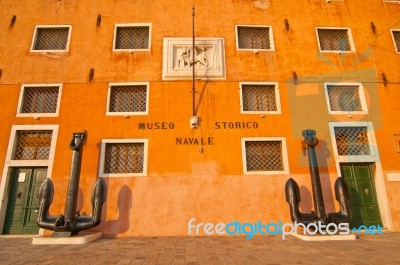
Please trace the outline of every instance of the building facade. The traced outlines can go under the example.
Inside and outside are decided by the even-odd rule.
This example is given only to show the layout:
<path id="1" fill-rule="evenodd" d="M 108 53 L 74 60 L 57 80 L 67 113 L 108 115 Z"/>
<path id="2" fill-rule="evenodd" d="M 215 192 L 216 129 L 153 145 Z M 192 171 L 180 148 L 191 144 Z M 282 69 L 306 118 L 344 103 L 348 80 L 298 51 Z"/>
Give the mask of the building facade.
<path id="1" fill-rule="evenodd" d="M 72 133 L 86 131 L 86 139 L 83 150 L 78 208 L 81 214 L 91 214 L 90 191 L 98 178 L 104 178 L 107 185 L 107 200 L 103 208 L 102 223 L 95 229 L 109 236 L 160 236 L 188 234 L 188 221 L 194 217 L 198 223 L 258 222 L 290 222 L 290 212 L 285 197 L 285 183 L 291 177 L 300 184 L 302 212 L 310 212 L 313 207 L 308 160 L 302 136 L 303 129 L 315 129 L 319 140 L 317 155 L 326 211 L 338 211 L 333 185 L 338 176 L 344 176 L 351 193 L 352 225 L 382 225 L 390 231 L 400 231 L 400 126 L 398 122 L 400 86 L 400 2 L 379 0 L 357 1 L 227 1 L 79 1 L 75 0 L 17 1 L 3 0 L 0 5 L 0 95 L 2 99 L 0 150 L 1 183 L 0 188 L 0 228 L 3 233 L 40 233 L 35 225 L 38 188 L 47 176 L 53 180 L 55 192 L 50 214 L 63 214 L 71 160 L 69 145 Z M 192 47 L 192 7 L 194 3 L 195 47 Z M 195 80 L 192 84 L 193 64 L 195 68 Z"/>

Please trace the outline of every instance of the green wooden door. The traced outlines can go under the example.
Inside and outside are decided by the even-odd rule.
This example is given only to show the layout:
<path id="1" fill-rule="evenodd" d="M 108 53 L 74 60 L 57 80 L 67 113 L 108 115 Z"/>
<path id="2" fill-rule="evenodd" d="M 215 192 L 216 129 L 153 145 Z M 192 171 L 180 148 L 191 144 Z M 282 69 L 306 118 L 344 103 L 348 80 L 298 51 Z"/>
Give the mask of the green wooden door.
<path id="1" fill-rule="evenodd" d="M 345 163 L 340 165 L 341 173 L 348 186 L 350 194 L 350 207 L 351 213 L 350 228 L 357 227 L 364 225 L 368 227 L 372 225 L 382 225 L 373 177 L 371 168 L 372 164 L 370 163 Z"/>
<path id="2" fill-rule="evenodd" d="M 14 168 L 13 171 L 12 178 L 10 181 L 10 189 L 7 210 L 3 231 L 4 234 L 37 234 L 39 230 L 36 221 L 37 221 L 38 197 L 39 190 L 41 185 L 46 178 L 47 174 L 47 168 Z"/>

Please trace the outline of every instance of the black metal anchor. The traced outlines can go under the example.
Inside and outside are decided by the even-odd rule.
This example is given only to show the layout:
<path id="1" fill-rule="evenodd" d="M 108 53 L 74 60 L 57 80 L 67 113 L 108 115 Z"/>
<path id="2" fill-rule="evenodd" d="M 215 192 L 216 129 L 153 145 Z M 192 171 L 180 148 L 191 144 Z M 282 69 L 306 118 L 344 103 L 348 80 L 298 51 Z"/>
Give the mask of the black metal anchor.
<path id="1" fill-rule="evenodd" d="M 335 191 L 336 199 L 340 205 L 340 210 L 335 213 L 330 213 L 326 214 L 324 204 L 321 184 L 315 147 L 318 143 L 315 130 L 304 130 L 302 133 L 304 140 L 307 145 L 309 165 L 310 169 L 312 187 L 314 207 L 315 212 L 311 211 L 311 213 L 300 213 L 299 204 L 301 200 L 300 195 L 300 191 L 296 181 L 291 178 L 287 181 L 285 186 L 286 200 L 290 207 L 291 218 L 293 222 L 301 223 L 306 225 L 312 223 L 316 223 L 319 221 L 323 224 L 333 223 L 337 224 L 342 223 L 348 223 L 350 219 L 350 212 L 348 190 L 346 185 L 342 177 L 338 177 L 335 182 Z"/>
<path id="2" fill-rule="evenodd" d="M 57 216 L 53 216 L 49 215 L 49 209 L 52 202 L 53 202 L 54 188 L 52 181 L 48 178 L 42 183 L 39 193 L 39 210 L 37 222 L 38 226 L 45 229 L 55 231 L 54 236 L 68 236 L 77 234 L 80 231 L 89 229 L 100 224 L 101 218 L 102 206 L 106 199 L 106 185 L 103 179 L 99 178 L 94 186 L 91 197 L 92 207 L 92 216 L 80 216 L 76 209 L 78 194 L 79 183 L 81 163 L 81 154 L 85 133 L 73 133 L 69 147 L 73 151 L 66 200 L 64 214 Z"/>

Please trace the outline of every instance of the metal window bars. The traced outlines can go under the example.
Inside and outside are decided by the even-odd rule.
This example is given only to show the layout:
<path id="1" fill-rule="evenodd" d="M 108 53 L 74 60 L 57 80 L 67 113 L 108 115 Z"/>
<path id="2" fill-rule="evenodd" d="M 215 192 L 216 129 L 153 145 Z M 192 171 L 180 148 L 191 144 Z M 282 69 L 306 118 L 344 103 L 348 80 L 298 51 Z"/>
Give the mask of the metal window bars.
<path id="1" fill-rule="evenodd" d="M 284 169 L 283 161 L 282 156 L 282 141 L 246 141 L 245 143 L 247 171 L 283 171 Z"/>
<path id="2" fill-rule="evenodd" d="M 241 26 L 237 28 L 238 36 L 238 43 L 239 49 L 271 49 L 271 45 L 269 31 L 269 27 L 247 27 Z"/>
<path id="3" fill-rule="evenodd" d="M 67 27 L 61 27 L 59 28 L 39 28 L 37 29 L 35 41 L 33 49 L 36 50 L 66 50 L 67 48 L 69 32 L 69 28 Z"/>
<path id="4" fill-rule="evenodd" d="M 275 90 L 275 85 L 242 85 L 243 111 L 277 111 L 276 97 Z"/>
<path id="5" fill-rule="evenodd" d="M 361 101 L 360 100 L 359 87 L 357 84 L 356 86 L 352 85 L 351 86 L 347 85 L 328 85 L 327 88 L 329 100 L 329 103 L 331 111 L 362 111 Z"/>
<path id="6" fill-rule="evenodd" d="M 51 142 L 52 138 L 52 131 L 46 130 L 38 130 L 34 131 L 16 131 L 16 143 L 14 152 L 12 158 L 14 160 L 45 160 L 49 158 Z"/>
<path id="7" fill-rule="evenodd" d="M 367 127 L 335 127 L 334 130 L 337 147 L 338 151 L 338 155 L 343 156 L 353 156 L 370 155 L 370 151 Z"/>
<path id="8" fill-rule="evenodd" d="M 105 148 L 104 169 L 104 173 L 142 173 L 144 166 L 144 143 L 107 143 Z"/>
<path id="9" fill-rule="evenodd" d="M 134 27 L 119 27 L 117 28 L 115 44 L 115 49 L 149 49 L 149 40 L 150 30 L 148 26 L 136 26 Z"/>
<path id="10" fill-rule="evenodd" d="M 110 112 L 146 112 L 147 92 L 147 85 L 135 85 L 133 86 L 111 86 L 109 109 Z"/>
<path id="11" fill-rule="evenodd" d="M 321 50 L 336 51 L 351 51 L 351 46 L 349 41 L 348 30 L 346 29 L 318 29 L 318 36 Z"/>
<path id="12" fill-rule="evenodd" d="M 55 86 L 55 87 L 24 87 L 22 106 L 20 112 L 23 113 L 56 113 L 57 109 L 58 98 L 59 92 L 59 87 Z"/>

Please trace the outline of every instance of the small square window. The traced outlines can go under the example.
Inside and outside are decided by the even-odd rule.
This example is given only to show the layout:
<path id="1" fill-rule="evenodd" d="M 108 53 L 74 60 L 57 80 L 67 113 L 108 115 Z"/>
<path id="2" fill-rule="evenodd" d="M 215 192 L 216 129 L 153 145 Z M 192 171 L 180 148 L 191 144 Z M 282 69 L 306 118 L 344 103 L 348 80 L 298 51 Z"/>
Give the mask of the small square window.
<path id="1" fill-rule="evenodd" d="M 52 85 L 24 85 L 21 89 L 17 111 L 17 116 L 21 117 L 32 116 L 57 116 L 59 110 L 61 91 L 61 85 L 57 84 Z"/>
<path id="2" fill-rule="evenodd" d="M 317 28 L 317 35 L 319 47 L 320 51 L 324 52 L 354 52 L 354 47 L 350 29 L 344 28 Z"/>
<path id="3" fill-rule="evenodd" d="M 392 36 L 396 52 L 399 53 L 400 53 L 400 30 L 396 30 L 392 29 L 391 32 L 392 32 Z"/>
<path id="4" fill-rule="evenodd" d="M 35 30 L 31 51 L 64 51 L 68 50 L 71 28 L 71 26 L 37 26 Z"/>
<path id="5" fill-rule="evenodd" d="M 236 26 L 237 42 L 237 49 L 242 50 L 249 50 L 256 51 L 260 50 L 271 51 L 275 50 L 273 38 L 272 28 L 267 26 Z"/>
<path id="6" fill-rule="evenodd" d="M 151 24 L 124 24 L 122 25 L 116 25 L 115 30 L 114 43 L 113 48 L 114 46 L 114 51 L 146 50 L 150 50 L 150 40 L 151 30 L 150 32 Z"/>
<path id="7" fill-rule="evenodd" d="M 358 83 L 325 83 L 325 93 L 330 114 L 350 114 L 348 113 L 357 114 L 366 114 L 367 110 L 366 101 L 362 84 Z"/>
<path id="8" fill-rule="evenodd" d="M 118 177 L 141 176 L 145 176 L 147 173 L 147 139 L 107 139 L 102 141 L 100 171 L 102 177 Z"/>
<path id="9" fill-rule="evenodd" d="M 288 173 L 288 161 L 286 147 L 286 142 L 284 138 L 242 138 L 242 149 L 243 163 L 244 173 L 249 175 L 252 174 L 281 174 Z"/>
<path id="10" fill-rule="evenodd" d="M 148 104 L 149 94 L 148 83 L 114 83 L 110 84 L 108 96 L 107 115 L 148 115 Z"/>
<path id="11" fill-rule="evenodd" d="M 241 113 L 254 114 L 280 114 L 281 110 L 279 96 L 278 83 L 240 83 L 240 91 L 241 109 Z"/>

